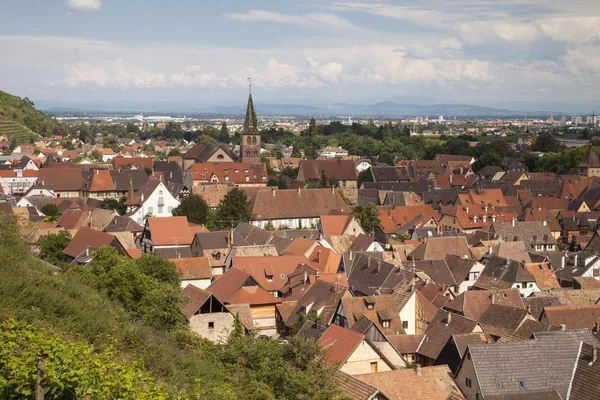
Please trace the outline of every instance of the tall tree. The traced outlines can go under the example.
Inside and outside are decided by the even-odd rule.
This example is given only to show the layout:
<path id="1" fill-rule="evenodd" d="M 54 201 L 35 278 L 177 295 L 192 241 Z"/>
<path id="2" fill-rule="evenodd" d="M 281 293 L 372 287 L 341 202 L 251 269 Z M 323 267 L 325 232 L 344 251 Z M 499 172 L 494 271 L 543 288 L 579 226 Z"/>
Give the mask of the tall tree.
<path id="1" fill-rule="evenodd" d="M 229 132 L 226 121 L 223 121 L 220 129 L 219 136 L 219 141 L 222 142 L 226 143 L 229 142 L 230 137 Z"/>
<path id="2" fill-rule="evenodd" d="M 200 195 L 196 194 L 192 194 L 187 197 L 181 201 L 180 205 L 173 210 L 172 214 L 175 216 L 186 216 L 189 222 L 205 225 L 207 220 L 209 211 L 208 206 L 206 202 Z"/>
<path id="3" fill-rule="evenodd" d="M 217 229 L 225 229 L 234 227 L 241 222 L 246 222 L 250 220 L 251 215 L 246 194 L 237 188 L 235 188 L 228 193 L 222 200 L 217 208 L 211 226 Z"/>
<path id="4" fill-rule="evenodd" d="M 365 232 L 373 233 L 380 226 L 379 213 L 375 204 L 373 203 L 366 203 L 365 205 L 361 205 L 357 206 L 353 209 L 352 214 L 354 216 L 358 219 Z"/>

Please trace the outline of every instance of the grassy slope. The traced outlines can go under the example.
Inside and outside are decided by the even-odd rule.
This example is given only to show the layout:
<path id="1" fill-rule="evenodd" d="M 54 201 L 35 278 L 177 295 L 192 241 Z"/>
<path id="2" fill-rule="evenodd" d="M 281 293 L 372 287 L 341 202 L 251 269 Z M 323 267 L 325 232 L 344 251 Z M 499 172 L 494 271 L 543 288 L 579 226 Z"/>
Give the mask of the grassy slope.
<path id="1" fill-rule="evenodd" d="M 0 91 L 0 135 L 4 134 L 11 137 L 16 137 L 18 140 L 31 137 L 32 131 L 43 136 L 49 136 L 53 134 L 65 134 L 69 132 L 67 126 L 38 110 L 34 107 L 33 103 L 2 91 Z"/>

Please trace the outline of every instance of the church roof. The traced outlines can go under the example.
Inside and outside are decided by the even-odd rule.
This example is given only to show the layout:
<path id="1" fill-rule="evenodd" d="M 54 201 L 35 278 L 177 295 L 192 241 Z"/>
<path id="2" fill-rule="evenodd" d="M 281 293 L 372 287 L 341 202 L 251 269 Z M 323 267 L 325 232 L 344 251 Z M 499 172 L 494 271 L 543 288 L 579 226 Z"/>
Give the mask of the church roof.
<path id="1" fill-rule="evenodd" d="M 250 92 L 248 99 L 247 107 L 244 121 L 242 133 L 245 134 L 258 134 L 257 123 L 257 119 L 256 114 L 254 109 L 253 100 Z"/>
<path id="2" fill-rule="evenodd" d="M 580 164 L 580 167 L 595 168 L 600 168 L 600 161 L 595 151 L 594 151 L 592 146 L 590 145 L 585 156 L 584 160 L 582 164 Z"/>

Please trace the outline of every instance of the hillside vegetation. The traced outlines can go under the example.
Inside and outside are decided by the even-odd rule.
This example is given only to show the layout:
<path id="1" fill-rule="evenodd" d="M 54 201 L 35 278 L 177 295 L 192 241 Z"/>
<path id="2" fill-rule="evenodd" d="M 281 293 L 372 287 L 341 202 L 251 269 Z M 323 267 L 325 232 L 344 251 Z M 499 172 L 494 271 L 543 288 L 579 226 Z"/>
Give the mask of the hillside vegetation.
<path id="1" fill-rule="evenodd" d="M 91 267 L 72 267 L 65 272 L 54 273 L 41 261 L 32 257 L 14 222 L 0 221 L 0 353 L 0 398 L 31 398 L 36 388 L 36 379 L 41 363 L 44 373 L 41 384 L 46 393 L 46 399 L 88 398 L 215 399 L 331 399 L 337 397 L 337 389 L 332 381 L 333 370 L 321 361 L 323 352 L 314 343 L 295 337 L 290 338 L 288 345 L 272 340 L 263 340 L 245 334 L 239 322 L 225 345 L 215 345 L 190 332 L 186 320 L 176 307 L 182 300 L 175 289 L 180 284 L 173 264 L 157 256 L 145 256 L 135 261 L 119 256 L 113 248 L 106 247 L 99 250 Z"/>
<path id="2" fill-rule="evenodd" d="M 68 127 L 42 112 L 36 109 L 32 101 L 26 98 L 23 99 L 0 90 L 0 135 L 5 135 L 19 139 L 26 137 L 25 135 L 31 136 L 31 132 L 44 136 L 49 136 L 55 134 L 64 135 L 68 134 Z"/>

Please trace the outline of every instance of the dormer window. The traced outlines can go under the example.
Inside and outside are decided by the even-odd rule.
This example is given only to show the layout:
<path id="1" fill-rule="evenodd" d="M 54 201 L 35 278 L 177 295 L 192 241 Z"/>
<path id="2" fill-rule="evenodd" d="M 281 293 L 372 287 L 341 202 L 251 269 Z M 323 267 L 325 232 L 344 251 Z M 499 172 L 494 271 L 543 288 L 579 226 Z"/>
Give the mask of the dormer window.
<path id="1" fill-rule="evenodd" d="M 368 310 L 373 310 L 374 308 L 374 303 L 370 302 L 368 302 L 367 301 L 366 306 Z"/>
<path id="2" fill-rule="evenodd" d="M 389 328 L 391 324 L 391 321 L 386 319 L 387 320 L 382 320 L 382 327 L 385 328 Z"/>
<path id="3" fill-rule="evenodd" d="M 266 278 L 268 282 L 272 282 L 273 278 L 273 275 L 266 275 Z"/>

